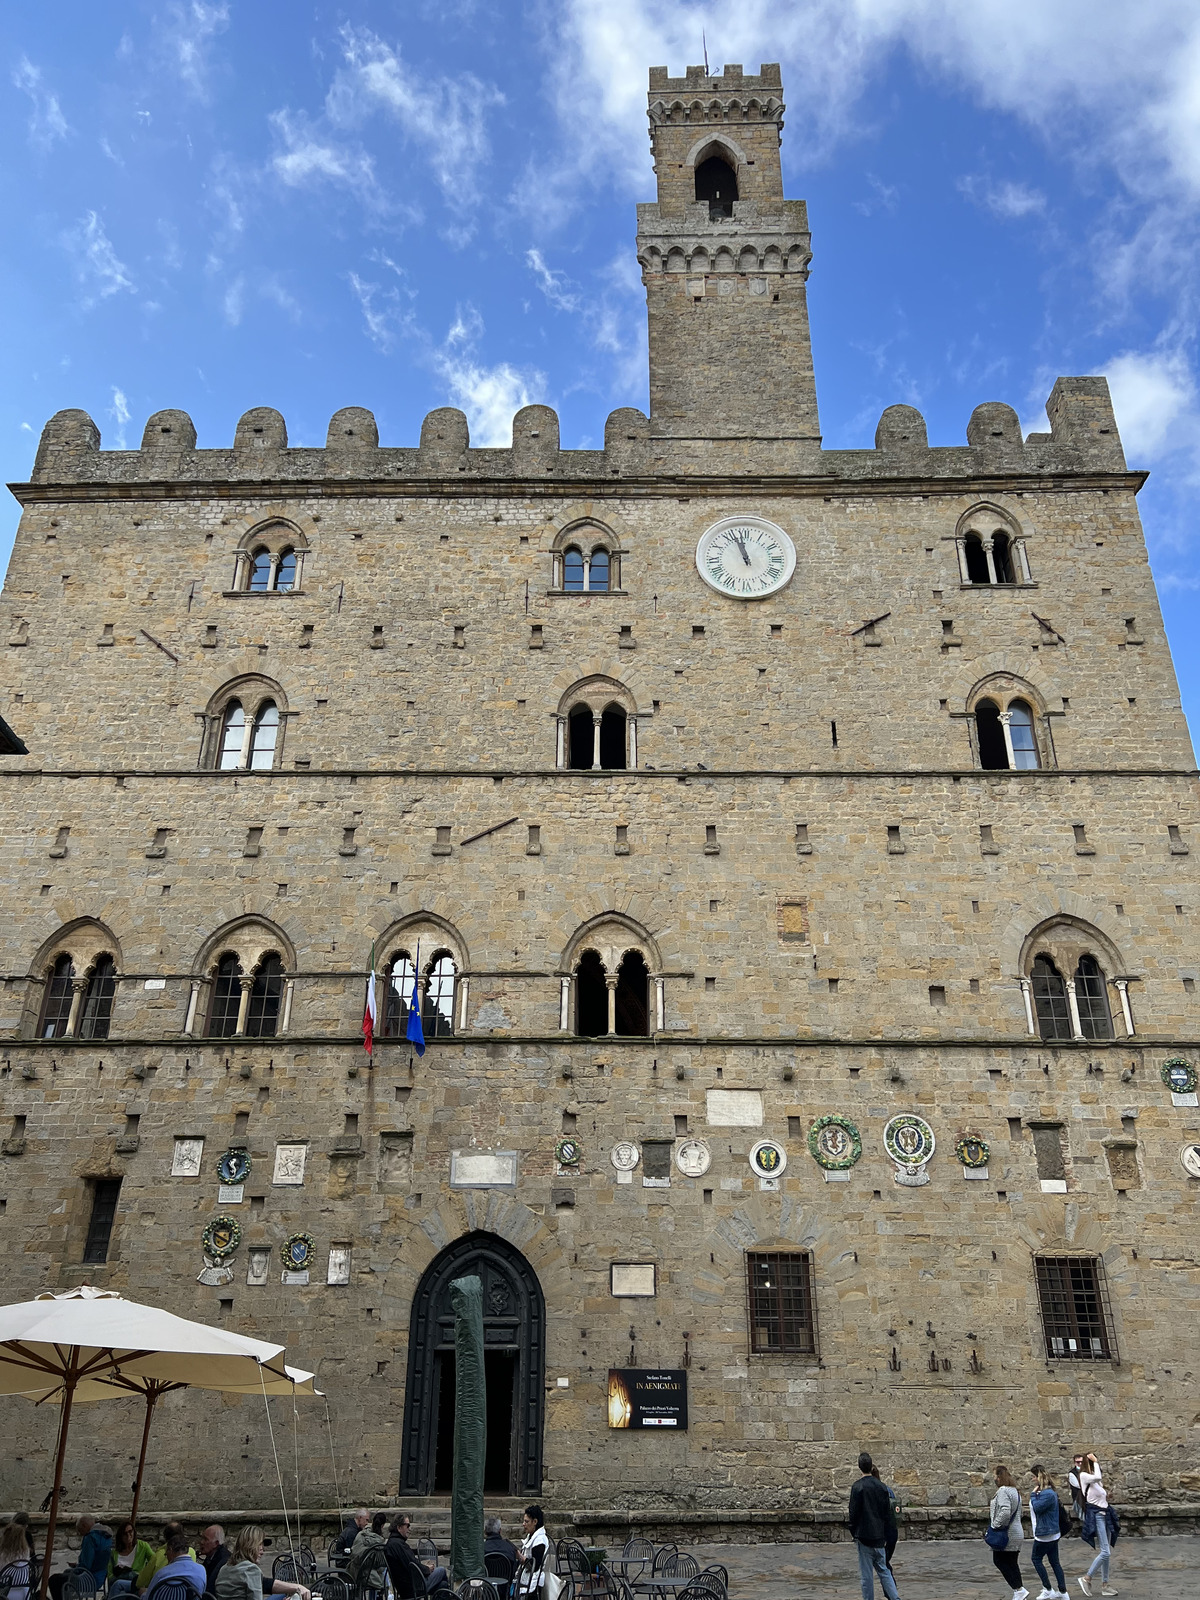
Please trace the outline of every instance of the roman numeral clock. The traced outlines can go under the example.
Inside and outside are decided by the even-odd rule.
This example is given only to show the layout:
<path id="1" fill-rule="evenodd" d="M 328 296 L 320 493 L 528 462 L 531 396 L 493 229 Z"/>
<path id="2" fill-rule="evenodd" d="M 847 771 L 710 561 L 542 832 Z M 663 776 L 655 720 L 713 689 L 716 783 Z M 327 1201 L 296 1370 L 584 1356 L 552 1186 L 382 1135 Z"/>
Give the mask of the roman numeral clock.
<path id="1" fill-rule="evenodd" d="M 762 599 L 780 590 L 794 574 L 797 551 L 785 530 L 767 520 L 752 516 L 723 518 L 707 530 L 698 541 L 696 563 L 700 576 L 717 592 L 747 600 Z"/>

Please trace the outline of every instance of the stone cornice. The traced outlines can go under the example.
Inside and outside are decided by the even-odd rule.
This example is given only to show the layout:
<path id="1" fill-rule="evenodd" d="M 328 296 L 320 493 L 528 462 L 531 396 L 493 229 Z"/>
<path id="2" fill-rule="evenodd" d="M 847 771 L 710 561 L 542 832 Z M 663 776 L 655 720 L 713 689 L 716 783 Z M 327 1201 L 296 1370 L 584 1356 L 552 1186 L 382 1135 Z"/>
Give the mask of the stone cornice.
<path id="1" fill-rule="evenodd" d="M 13 766 L 0 766 L 0 776 L 27 781 L 36 776 L 75 781 L 82 779 L 191 779 L 220 784 L 263 784 L 275 780 L 344 779 L 474 779 L 491 782 L 503 778 L 600 783 L 631 781 L 697 782 L 757 780 L 794 782 L 802 780 L 859 782 L 866 779 L 940 782 L 970 780 L 1028 786 L 1041 782 L 1072 782 L 1080 778 L 1144 780 L 1200 778 L 1197 768 L 1108 768 L 1015 770 L 966 768 L 926 769 L 844 767 L 840 768 L 738 769 L 658 768 L 640 767 L 635 769 L 507 768 L 325 767 L 281 768 L 268 771 L 222 771 L 193 767 L 173 769 L 108 768 L 98 769 L 71 768 L 55 769 L 21 767 L 19 757 L 12 757 Z"/>

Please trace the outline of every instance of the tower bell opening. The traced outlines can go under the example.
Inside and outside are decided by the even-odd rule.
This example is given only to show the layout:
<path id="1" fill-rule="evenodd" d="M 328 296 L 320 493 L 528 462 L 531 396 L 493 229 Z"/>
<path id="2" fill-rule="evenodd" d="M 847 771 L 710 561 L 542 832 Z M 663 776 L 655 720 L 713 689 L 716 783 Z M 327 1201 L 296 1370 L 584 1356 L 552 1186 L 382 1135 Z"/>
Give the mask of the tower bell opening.
<path id="1" fill-rule="evenodd" d="M 713 155 L 703 161 L 695 170 L 695 195 L 697 202 L 708 202 L 710 219 L 718 217 L 732 217 L 733 204 L 738 198 L 738 188 L 736 174 L 725 158 Z"/>

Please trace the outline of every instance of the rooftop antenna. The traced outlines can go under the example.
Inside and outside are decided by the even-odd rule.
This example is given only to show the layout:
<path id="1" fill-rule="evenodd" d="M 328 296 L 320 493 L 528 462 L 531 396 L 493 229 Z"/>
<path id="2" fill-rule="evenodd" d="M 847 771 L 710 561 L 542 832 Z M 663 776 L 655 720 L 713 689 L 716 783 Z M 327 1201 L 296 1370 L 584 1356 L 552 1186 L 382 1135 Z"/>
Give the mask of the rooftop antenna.
<path id="1" fill-rule="evenodd" d="M 706 32 L 702 28 L 702 42 L 705 76 L 707 77 L 711 75 L 708 61 L 706 41 Z"/>

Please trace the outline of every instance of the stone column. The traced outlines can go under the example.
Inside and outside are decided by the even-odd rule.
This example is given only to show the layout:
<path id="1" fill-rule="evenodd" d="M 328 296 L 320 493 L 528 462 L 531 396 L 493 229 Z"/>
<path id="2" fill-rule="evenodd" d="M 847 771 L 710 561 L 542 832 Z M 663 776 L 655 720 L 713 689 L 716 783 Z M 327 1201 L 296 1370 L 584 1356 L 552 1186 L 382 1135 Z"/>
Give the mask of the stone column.
<path id="1" fill-rule="evenodd" d="M 563 558 L 561 552 L 552 552 L 552 589 L 561 590 L 563 585 Z"/>
<path id="2" fill-rule="evenodd" d="M 470 976 L 465 974 L 459 977 L 459 1019 L 458 1026 L 460 1031 L 466 1031 L 467 1025 Z"/>
<path id="3" fill-rule="evenodd" d="M 241 991 L 238 1014 L 235 1029 L 235 1036 L 244 1036 L 249 1006 L 251 992 L 254 982 L 253 975 L 244 974 L 239 976 L 239 982 Z"/>
<path id="4" fill-rule="evenodd" d="M 194 1031 L 200 991 L 202 984 L 202 979 L 192 978 L 191 985 L 183 1034 L 190 1037 Z"/>
<path id="5" fill-rule="evenodd" d="M 560 770 L 564 768 L 566 759 L 565 752 L 567 720 L 562 717 L 556 717 L 556 767 Z"/>
<path id="6" fill-rule="evenodd" d="M 1009 769 L 1016 770 L 1016 764 L 1011 735 L 1011 713 L 1007 711 L 999 712 L 999 720 L 1001 724 L 1005 743 Z"/>
<path id="7" fill-rule="evenodd" d="M 655 990 L 655 1028 L 657 1032 L 662 1032 L 665 1028 L 665 977 L 658 976 L 654 978 Z"/>
<path id="8" fill-rule="evenodd" d="M 993 586 L 998 582 L 994 558 L 994 539 L 990 536 L 984 536 L 981 541 L 989 576 L 989 581 Z"/>
<path id="9" fill-rule="evenodd" d="M 272 552 L 270 555 L 270 567 L 268 583 L 268 587 L 271 592 L 276 589 L 280 556 L 278 552 Z"/>
<path id="10" fill-rule="evenodd" d="M 630 770 L 636 770 L 638 765 L 637 716 L 632 714 L 627 717 L 628 737 L 628 763 Z"/>
<path id="11" fill-rule="evenodd" d="M 84 977 L 76 977 L 72 978 L 72 1001 L 63 1037 L 71 1038 L 75 1036 L 88 980 Z"/>
<path id="12" fill-rule="evenodd" d="M 1065 980 L 1065 986 L 1072 1029 L 1073 1038 L 1081 1041 L 1084 1037 L 1081 1025 L 1074 978 L 1070 977 Z"/>
<path id="13" fill-rule="evenodd" d="M 1020 581 L 1029 584 L 1033 582 L 1024 539 L 1013 540 L 1010 547 L 1016 551 L 1019 565 Z"/>
<path id="14" fill-rule="evenodd" d="M 294 978 L 288 977 L 285 981 L 284 998 L 280 1026 L 279 1030 L 280 1034 L 286 1034 L 290 1024 L 294 990 Z"/>
<path id="15" fill-rule="evenodd" d="M 593 755 L 592 770 L 601 770 L 600 752 L 601 715 L 593 711 Z"/>
<path id="16" fill-rule="evenodd" d="M 1118 977 L 1113 980 L 1120 997 L 1121 1007 L 1128 1036 L 1133 1037 L 1135 1033 L 1128 993 L 1128 978 Z"/>
<path id="17" fill-rule="evenodd" d="M 583 556 L 583 588 L 584 592 L 590 592 L 590 555 L 585 553 Z"/>
<path id="18" fill-rule="evenodd" d="M 616 1032 L 616 1018 L 615 1014 L 616 1000 L 616 992 L 618 980 L 617 976 L 606 976 L 605 980 L 607 992 L 607 1033 L 614 1036 Z"/>
<path id="19" fill-rule="evenodd" d="M 562 976 L 560 980 L 560 1009 L 559 1028 L 561 1032 L 568 1032 L 570 1025 L 570 1005 L 572 981 L 571 976 Z"/>
<path id="20" fill-rule="evenodd" d="M 959 537 L 956 541 L 956 546 L 960 575 L 960 580 L 963 584 L 970 582 L 965 549 L 965 541 Z"/>
<path id="21" fill-rule="evenodd" d="M 1027 1029 L 1030 1035 L 1036 1035 L 1035 1015 L 1032 998 L 1032 980 L 1024 977 L 1019 980 L 1025 1009 L 1027 1024 Z"/>

